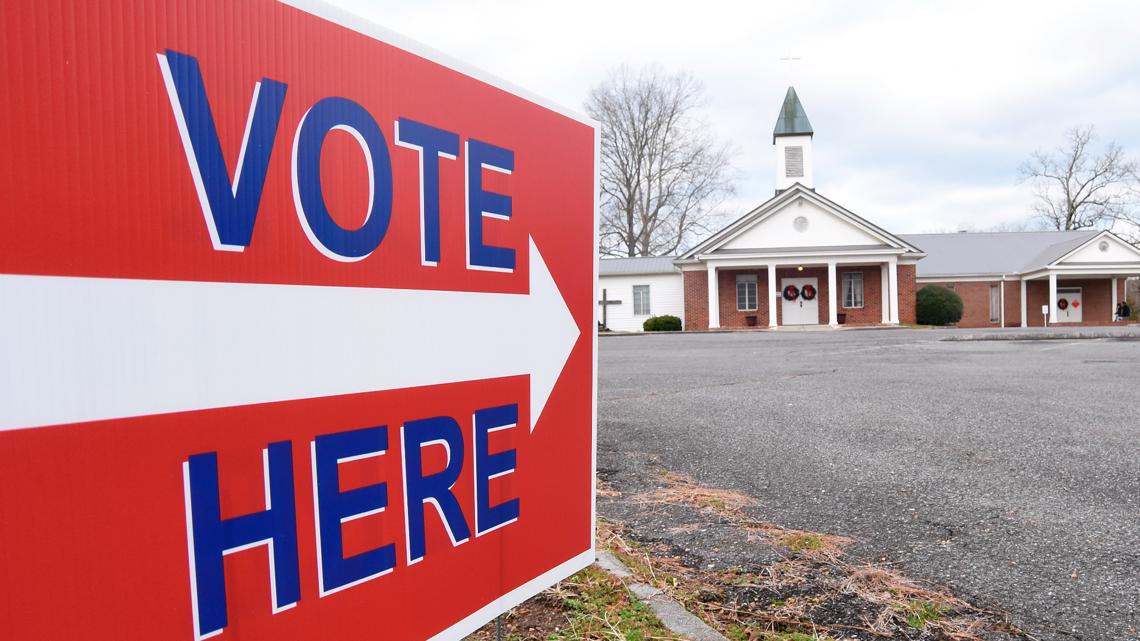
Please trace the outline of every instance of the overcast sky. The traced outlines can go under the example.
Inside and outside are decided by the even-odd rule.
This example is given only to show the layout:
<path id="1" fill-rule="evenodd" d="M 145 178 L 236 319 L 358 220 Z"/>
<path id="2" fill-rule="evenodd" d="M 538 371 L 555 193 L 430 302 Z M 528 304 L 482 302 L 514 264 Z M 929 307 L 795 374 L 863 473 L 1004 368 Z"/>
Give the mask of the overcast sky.
<path id="1" fill-rule="evenodd" d="M 703 116 L 734 149 L 738 196 L 724 207 L 727 216 L 738 216 L 772 196 L 775 169 L 771 133 L 787 86 L 794 83 L 815 131 L 815 179 L 818 192 L 896 233 L 981 229 L 1028 218 L 1030 201 L 1026 186 L 1018 184 L 1017 167 L 1032 150 L 1060 145 L 1066 128 L 1094 123 L 1103 142 L 1113 139 L 1135 155 L 1140 149 L 1140 3 L 1052 2 L 831 2 L 601 1 L 549 2 L 504 0 L 331 0 L 339 6 L 580 112 L 589 90 L 619 65 L 661 64 L 666 70 L 691 72 L 705 84 L 708 104 Z M 800 56 L 792 68 L 781 57 Z"/>

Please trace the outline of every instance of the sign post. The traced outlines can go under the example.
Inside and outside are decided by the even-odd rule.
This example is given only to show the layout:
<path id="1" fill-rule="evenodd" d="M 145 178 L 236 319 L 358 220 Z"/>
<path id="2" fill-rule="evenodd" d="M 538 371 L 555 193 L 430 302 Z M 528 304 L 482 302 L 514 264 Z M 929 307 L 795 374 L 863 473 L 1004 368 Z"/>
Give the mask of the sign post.
<path id="1" fill-rule="evenodd" d="M 0 568 L 0 620 L 10 638 L 163 640 L 460 639 L 505 610 L 593 562 L 596 349 L 596 130 L 590 121 L 339 10 L 308 2 L 176 0 L 56 4 L 15 0 L 0 6 L 0 124 L 6 142 L 0 160 L 0 221 Z"/>

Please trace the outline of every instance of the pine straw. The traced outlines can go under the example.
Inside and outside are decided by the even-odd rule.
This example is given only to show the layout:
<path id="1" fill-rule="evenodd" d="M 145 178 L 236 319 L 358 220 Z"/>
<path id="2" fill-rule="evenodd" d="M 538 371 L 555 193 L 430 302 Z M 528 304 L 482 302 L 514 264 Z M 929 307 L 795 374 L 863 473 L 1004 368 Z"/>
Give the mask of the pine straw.
<path id="1" fill-rule="evenodd" d="M 709 488 L 700 485 L 691 477 L 680 473 L 665 472 L 660 475 L 664 484 L 650 493 L 638 497 L 642 502 L 686 505 L 710 512 L 748 531 L 751 540 L 778 544 L 810 558 L 835 559 L 841 555 L 843 547 L 852 543 L 850 538 L 787 528 L 756 520 L 748 516 L 744 509 L 755 506 L 755 501 L 740 492 L 725 489 Z M 803 545 L 808 541 L 813 545 Z"/>
<path id="2" fill-rule="evenodd" d="M 663 472 L 662 477 L 665 483 L 645 498 L 651 502 L 685 504 L 704 509 L 710 509 L 720 513 L 729 514 L 738 513 L 744 508 L 755 504 L 750 498 L 738 492 L 729 490 L 703 487 L 689 476 L 670 472 Z"/>
<path id="3" fill-rule="evenodd" d="M 618 497 L 623 496 L 621 492 L 614 489 L 611 483 L 602 479 L 597 479 L 596 484 L 596 495 L 599 497 Z"/>
<path id="4" fill-rule="evenodd" d="M 684 505 L 696 508 L 709 520 L 728 522 L 746 530 L 748 541 L 777 546 L 785 558 L 754 573 L 735 571 L 712 572 L 686 565 L 661 545 L 641 545 L 629 540 L 621 526 L 599 520 L 598 547 L 615 552 L 642 581 L 664 590 L 735 641 L 759 641 L 774 632 L 798 632 L 820 639 L 920 638 L 953 641 L 981 641 L 1001 633 L 1013 638 L 1032 638 L 1010 624 L 1006 613 L 982 609 L 952 595 L 944 587 L 907 577 L 899 571 L 878 565 L 853 563 L 845 558 L 844 548 L 853 542 L 849 538 L 781 527 L 751 518 L 746 509 L 756 506 L 750 498 L 730 490 L 702 487 L 688 476 L 664 472 L 660 488 L 635 498 L 642 503 Z M 858 610 L 879 613 L 858 621 L 836 622 L 833 613 L 828 624 L 817 622 L 827 605 L 854 607 Z M 755 600 L 740 604 L 733 595 L 744 589 L 764 590 L 775 597 L 766 603 Z"/>

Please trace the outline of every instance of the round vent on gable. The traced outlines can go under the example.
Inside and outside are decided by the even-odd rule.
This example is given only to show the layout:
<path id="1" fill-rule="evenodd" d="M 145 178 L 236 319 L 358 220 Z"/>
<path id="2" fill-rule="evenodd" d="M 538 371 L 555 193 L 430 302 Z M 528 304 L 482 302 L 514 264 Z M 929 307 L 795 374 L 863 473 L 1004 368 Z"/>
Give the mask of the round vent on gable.
<path id="1" fill-rule="evenodd" d="M 805 232 L 809 225 L 808 219 L 804 216 L 797 216 L 793 222 L 795 230 L 799 232 Z"/>
<path id="2" fill-rule="evenodd" d="M 1102 252 L 1108 252 L 1110 245 L 1106 240 L 1102 240 L 1098 245 L 1098 249 Z"/>

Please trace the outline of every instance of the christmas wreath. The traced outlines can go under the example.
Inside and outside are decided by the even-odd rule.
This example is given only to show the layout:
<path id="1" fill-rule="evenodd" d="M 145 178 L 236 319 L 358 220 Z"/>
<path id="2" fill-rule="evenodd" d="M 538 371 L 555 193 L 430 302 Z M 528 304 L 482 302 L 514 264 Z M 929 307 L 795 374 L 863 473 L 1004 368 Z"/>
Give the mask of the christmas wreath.
<path id="1" fill-rule="evenodd" d="M 801 295 L 804 300 L 807 301 L 813 300 L 817 294 L 816 288 L 810 284 L 805 284 L 801 291 Z"/>
<path id="2" fill-rule="evenodd" d="M 800 294 L 800 290 L 794 285 L 787 285 L 783 290 L 783 296 L 785 300 L 792 301 L 796 300 Z"/>
<path id="3" fill-rule="evenodd" d="M 1069 304 L 1066 298 L 1060 298 L 1057 302 L 1057 308 L 1062 311 L 1068 308 Z"/>

